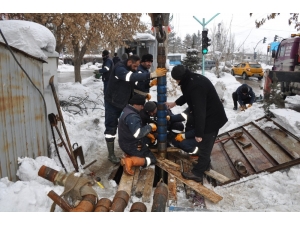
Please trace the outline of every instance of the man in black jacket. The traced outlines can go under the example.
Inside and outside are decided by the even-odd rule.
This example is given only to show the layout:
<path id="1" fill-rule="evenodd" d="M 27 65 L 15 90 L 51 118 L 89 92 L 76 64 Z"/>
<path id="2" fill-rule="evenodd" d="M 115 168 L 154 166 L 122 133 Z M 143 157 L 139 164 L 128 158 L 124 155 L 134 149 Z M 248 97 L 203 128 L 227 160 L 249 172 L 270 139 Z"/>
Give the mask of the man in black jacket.
<path id="1" fill-rule="evenodd" d="M 121 160 L 121 164 L 123 167 L 124 172 L 130 175 L 134 175 L 134 171 L 132 170 L 132 166 L 140 166 L 145 167 L 156 163 L 156 159 L 152 152 L 148 148 L 145 143 L 143 139 L 152 131 L 156 131 L 157 128 L 155 124 L 151 123 L 144 126 L 141 121 L 139 111 L 143 109 L 145 102 L 145 97 L 141 95 L 135 94 L 129 101 L 129 103 L 123 110 L 120 117 L 118 127 L 118 139 L 120 148 L 127 154 Z"/>
<path id="2" fill-rule="evenodd" d="M 102 67 L 99 71 L 102 75 L 102 79 L 104 87 L 104 92 L 103 90 L 104 96 L 106 91 L 109 79 L 112 69 L 114 65 L 112 61 L 109 57 L 109 53 L 108 50 L 104 50 L 102 53 L 102 57 L 103 61 Z"/>
<path id="3" fill-rule="evenodd" d="M 195 133 L 195 139 L 198 143 L 198 154 L 199 158 L 197 163 L 190 172 L 182 172 L 183 178 L 195 180 L 197 182 L 203 183 L 203 173 L 210 168 L 210 157 L 213 146 L 219 130 L 228 120 L 222 104 L 214 87 L 210 80 L 204 76 L 191 72 L 182 65 L 176 65 L 171 72 L 172 77 L 181 87 L 183 95 L 174 102 L 165 103 L 170 109 L 176 105 L 183 106 L 186 102 L 194 117 Z"/>
<path id="4" fill-rule="evenodd" d="M 153 55 L 151 54 L 146 54 L 142 56 L 141 64 L 139 66 L 137 70 L 138 72 L 143 73 L 149 72 L 150 69 L 152 65 L 153 61 Z M 143 92 L 148 93 L 149 93 L 151 87 L 157 85 L 157 79 L 152 79 L 154 80 L 150 80 L 138 81 L 136 85 L 136 89 Z"/>
<path id="5" fill-rule="evenodd" d="M 109 154 L 108 157 L 109 160 L 114 163 L 119 163 L 119 159 L 116 158 L 114 152 L 114 142 L 118 125 L 118 120 L 123 109 L 128 103 L 129 99 L 133 96 L 134 87 L 136 81 L 140 81 L 158 77 L 165 76 L 167 71 L 165 68 L 157 68 L 155 72 L 139 73 L 136 71 L 140 63 L 140 58 L 136 55 L 132 55 L 126 60 L 118 62 L 114 67 L 109 81 L 105 96 L 105 133 L 104 131 L 107 146 Z"/>
<path id="6" fill-rule="evenodd" d="M 248 108 L 250 108 L 255 100 L 255 94 L 252 89 L 251 87 L 246 84 L 242 84 L 242 85 L 238 87 L 236 91 L 232 93 L 232 97 L 234 105 L 234 106 L 233 110 L 237 110 L 237 101 L 240 105 L 241 112 Z M 245 105 L 248 104 L 248 106 Z"/>
<path id="7" fill-rule="evenodd" d="M 114 53 L 113 61 L 114 65 L 118 63 L 117 62 L 121 61 L 122 60 L 118 57 L 117 53 Z"/>

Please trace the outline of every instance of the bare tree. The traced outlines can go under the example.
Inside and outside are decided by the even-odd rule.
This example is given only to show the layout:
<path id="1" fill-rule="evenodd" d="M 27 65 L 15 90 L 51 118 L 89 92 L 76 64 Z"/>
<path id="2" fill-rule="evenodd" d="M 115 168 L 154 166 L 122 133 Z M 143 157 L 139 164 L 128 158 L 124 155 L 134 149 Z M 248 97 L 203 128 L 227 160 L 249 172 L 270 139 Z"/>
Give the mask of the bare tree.
<path id="1" fill-rule="evenodd" d="M 83 56 L 91 50 L 99 47 L 108 48 L 113 52 L 117 46 L 126 46 L 125 40 L 133 40 L 133 35 L 137 32 L 145 32 L 146 26 L 139 21 L 142 14 L 136 13 L 67 13 L 63 14 L 55 13 L 31 13 L 29 14 L 13 14 L 11 17 L 35 22 L 43 25 L 49 28 L 53 33 L 56 39 L 56 51 L 60 53 L 65 45 L 69 50 L 73 51 L 74 68 L 75 76 L 75 82 L 81 82 L 80 68 Z"/>

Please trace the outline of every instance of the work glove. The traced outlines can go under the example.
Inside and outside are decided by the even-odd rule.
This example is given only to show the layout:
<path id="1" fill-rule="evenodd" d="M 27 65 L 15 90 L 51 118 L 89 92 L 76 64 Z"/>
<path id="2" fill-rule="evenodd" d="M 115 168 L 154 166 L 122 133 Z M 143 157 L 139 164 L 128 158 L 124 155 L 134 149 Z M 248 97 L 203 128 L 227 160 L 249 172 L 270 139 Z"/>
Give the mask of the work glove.
<path id="1" fill-rule="evenodd" d="M 248 104 L 247 108 L 250 108 L 252 105 L 253 104 Z"/>
<path id="2" fill-rule="evenodd" d="M 152 87 L 153 86 L 157 86 L 157 79 L 153 79 L 150 83 L 149 86 Z"/>
<path id="3" fill-rule="evenodd" d="M 149 133 L 148 135 L 147 133 L 147 137 L 151 140 L 151 143 L 155 143 L 156 138 L 155 137 L 153 134 Z"/>
<path id="4" fill-rule="evenodd" d="M 180 142 L 184 140 L 185 138 L 185 134 L 183 133 L 181 134 L 177 134 L 175 138 L 176 141 Z"/>
<path id="5" fill-rule="evenodd" d="M 151 95 L 148 93 L 147 92 L 146 99 L 147 100 L 149 101 L 151 99 Z"/>
<path id="6" fill-rule="evenodd" d="M 152 131 L 153 132 L 157 130 L 157 128 L 156 124 L 152 123 L 149 123 L 150 127 L 151 125 Z"/>
<path id="7" fill-rule="evenodd" d="M 241 105 L 240 108 L 241 111 L 245 111 L 246 107 L 245 105 Z"/>
<path id="8" fill-rule="evenodd" d="M 168 121 L 170 121 L 170 116 L 168 114 L 166 117 L 167 122 Z"/>
<path id="9" fill-rule="evenodd" d="M 150 73 L 150 77 L 153 78 L 165 76 L 167 72 L 167 69 L 165 68 L 157 68 L 155 71 L 155 72 Z"/>

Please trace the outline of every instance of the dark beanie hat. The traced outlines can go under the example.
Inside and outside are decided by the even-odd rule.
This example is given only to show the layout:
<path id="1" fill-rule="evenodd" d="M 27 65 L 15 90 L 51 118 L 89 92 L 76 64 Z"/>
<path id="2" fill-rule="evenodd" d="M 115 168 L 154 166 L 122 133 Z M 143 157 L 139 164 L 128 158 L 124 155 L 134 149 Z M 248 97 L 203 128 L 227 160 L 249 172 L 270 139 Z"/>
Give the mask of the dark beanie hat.
<path id="1" fill-rule="evenodd" d="M 151 101 L 148 101 L 144 106 L 144 110 L 147 112 L 153 112 L 157 106 L 156 106 L 155 102 Z"/>
<path id="2" fill-rule="evenodd" d="M 243 86 L 241 90 L 242 93 L 248 93 L 248 87 L 247 86 Z"/>
<path id="3" fill-rule="evenodd" d="M 146 54 L 142 56 L 142 58 L 141 62 L 145 62 L 150 61 L 148 62 L 153 62 L 153 55 L 151 54 Z"/>
<path id="4" fill-rule="evenodd" d="M 176 80 L 182 80 L 186 71 L 185 67 L 182 65 L 178 65 L 176 66 L 172 69 L 171 74 L 172 78 Z"/>
<path id="5" fill-rule="evenodd" d="M 139 95 L 140 94 L 136 94 L 129 100 L 129 104 L 134 105 L 132 104 L 140 105 L 144 105 L 145 103 L 145 96 Z"/>
<path id="6" fill-rule="evenodd" d="M 108 50 L 104 50 L 102 53 L 102 55 L 106 55 L 104 56 L 108 55 L 109 55 L 109 54 Z"/>

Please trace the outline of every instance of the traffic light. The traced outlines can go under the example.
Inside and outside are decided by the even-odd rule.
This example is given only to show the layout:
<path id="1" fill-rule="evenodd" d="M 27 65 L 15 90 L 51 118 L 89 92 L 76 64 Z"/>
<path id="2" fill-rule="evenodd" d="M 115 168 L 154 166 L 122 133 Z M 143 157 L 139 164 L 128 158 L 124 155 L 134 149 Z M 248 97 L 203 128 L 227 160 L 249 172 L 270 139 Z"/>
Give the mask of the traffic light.
<path id="1" fill-rule="evenodd" d="M 266 37 L 263 38 L 263 43 L 266 43 Z"/>
<path id="2" fill-rule="evenodd" d="M 278 40 L 278 35 L 275 35 L 274 40 L 274 42 L 277 42 Z"/>
<path id="3" fill-rule="evenodd" d="M 267 50 L 267 52 L 270 52 L 270 45 L 268 45 Z"/>
<path id="4" fill-rule="evenodd" d="M 212 40 L 210 39 L 209 39 L 207 35 L 208 35 L 208 30 L 203 30 L 202 33 L 202 54 L 207 54 L 208 52 L 208 46 L 212 45 L 211 44 L 210 41 Z"/>

